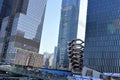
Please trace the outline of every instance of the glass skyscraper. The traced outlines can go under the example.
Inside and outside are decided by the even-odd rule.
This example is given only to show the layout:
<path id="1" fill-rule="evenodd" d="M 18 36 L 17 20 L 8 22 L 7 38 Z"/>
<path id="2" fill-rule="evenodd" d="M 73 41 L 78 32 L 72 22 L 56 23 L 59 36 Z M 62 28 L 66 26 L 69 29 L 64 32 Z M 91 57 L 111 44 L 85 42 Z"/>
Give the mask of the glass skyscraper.
<path id="1" fill-rule="evenodd" d="M 84 65 L 88 67 L 96 70 L 102 72 L 108 72 L 119 73 L 120 71 L 120 4 L 120 0 L 88 0 L 88 8 L 87 17 L 86 34 L 85 44 L 84 57 Z"/>
<path id="2" fill-rule="evenodd" d="M 14 63 L 15 61 L 16 54 L 20 54 L 21 52 L 30 53 L 30 52 L 37 53 L 39 52 L 39 49 L 41 37 L 43 24 L 45 11 L 46 5 L 47 0 L 13 0 L 12 3 L 12 9 L 10 15 L 10 16 L 4 18 L 2 23 L 0 35 L 1 40 L 0 43 L 0 56 L 3 61 L 8 61 L 6 62 Z"/>
<path id="3" fill-rule="evenodd" d="M 56 69 L 57 69 L 58 64 L 59 60 L 58 62 L 59 58 L 59 55 L 57 53 L 57 47 L 55 47 L 54 50 L 54 55 L 53 64 L 53 68 Z"/>
<path id="4" fill-rule="evenodd" d="M 61 18 L 59 30 L 59 34 L 58 45 L 58 54 L 60 58 L 59 59 L 59 66 L 62 68 L 67 68 L 69 67 L 69 63 L 67 50 L 68 48 L 67 49 L 68 42 L 74 39 L 76 39 L 77 34 L 78 22 L 79 12 L 79 8 L 80 0 L 62 0 L 62 5 L 61 14 Z"/>
<path id="5" fill-rule="evenodd" d="M 14 0 L 0 0 L 0 28 L 1 30 L 1 26 L 3 18 L 10 15 L 11 8 L 12 6 L 12 1 Z"/>

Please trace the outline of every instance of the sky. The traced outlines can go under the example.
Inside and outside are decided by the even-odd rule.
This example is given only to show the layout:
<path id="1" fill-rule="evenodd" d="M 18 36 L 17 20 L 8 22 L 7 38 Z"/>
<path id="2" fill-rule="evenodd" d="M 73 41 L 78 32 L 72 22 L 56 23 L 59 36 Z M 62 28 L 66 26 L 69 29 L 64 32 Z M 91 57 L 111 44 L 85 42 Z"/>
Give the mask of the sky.
<path id="1" fill-rule="evenodd" d="M 40 49 L 39 53 L 42 54 L 45 52 L 52 53 L 54 52 L 54 47 L 57 46 L 58 38 L 59 30 L 60 16 L 61 10 L 61 6 L 62 0 L 48 0 L 46 10 L 44 22 L 42 35 L 41 40 Z"/>
<path id="2" fill-rule="evenodd" d="M 85 41 L 85 34 L 86 26 L 86 22 L 87 10 L 87 6 L 88 0 L 81 0 L 80 4 L 79 15 L 78 29 L 77 36 L 78 39 L 83 39 L 81 40 Z"/>
<path id="3" fill-rule="evenodd" d="M 48 0 L 46 10 L 44 22 L 42 35 L 40 47 L 40 51 L 39 52 L 40 54 L 44 54 L 44 52 L 53 53 L 54 53 L 54 47 L 57 46 L 59 32 L 60 16 L 61 10 L 61 6 L 62 0 Z M 79 14 L 78 31 L 77 38 L 82 39 L 84 42 L 85 34 L 86 19 L 87 5 L 88 4 L 86 4 L 88 0 L 81 0 L 80 5 L 79 13 L 81 14 Z"/>

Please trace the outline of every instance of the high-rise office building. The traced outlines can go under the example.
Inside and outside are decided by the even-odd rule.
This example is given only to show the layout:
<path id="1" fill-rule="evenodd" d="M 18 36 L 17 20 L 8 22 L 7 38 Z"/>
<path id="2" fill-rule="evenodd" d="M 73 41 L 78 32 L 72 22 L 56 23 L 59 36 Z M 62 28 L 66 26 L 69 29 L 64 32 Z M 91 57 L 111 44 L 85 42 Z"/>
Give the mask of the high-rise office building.
<path id="1" fill-rule="evenodd" d="M 54 55 L 53 64 L 53 68 L 56 69 L 58 65 L 59 59 L 59 55 L 57 53 L 57 49 L 59 48 L 55 47 L 54 50 Z"/>
<path id="2" fill-rule="evenodd" d="M 12 1 L 14 0 L 0 0 L 0 28 L 1 30 L 1 26 L 3 18 L 10 15 L 11 8 L 12 6 Z"/>
<path id="3" fill-rule="evenodd" d="M 62 5 L 61 14 L 61 18 L 59 30 L 59 34 L 58 45 L 58 53 L 60 57 L 59 60 L 59 66 L 62 68 L 68 68 L 69 66 L 68 54 L 67 49 L 68 42 L 74 39 L 76 39 L 77 35 L 78 20 L 79 12 L 79 8 L 80 0 L 62 0 Z"/>
<path id="4" fill-rule="evenodd" d="M 1 28 L 0 37 L 1 38 L 0 45 L 0 57 L 1 61 L 7 61 L 5 62 L 15 63 L 17 58 L 16 57 L 17 54 L 28 53 L 37 53 L 39 52 L 39 48 L 40 44 L 42 30 L 44 18 L 45 11 L 46 5 L 47 0 L 14 0 L 10 3 L 12 3 L 12 8 L 10 12 L 10 16 L 5 17 L 3 20 Z M 27 58 L 26 61 L 27 63 Z M 18 62 L 19 64 L 19 61 Z"/>
<path id="5" fill-rule="evenodd" d="M 53 62 L 54 54 L 52 53 L 45 52 L 44 55 L 43 66 L 46 68 L 53 68 L 53 64 L 54 60 Z"/>
<path id="6" fill-rule="evenodd" d="M 120 71 L 120 37 L 120 8 L 119 3 L 120 5 L 120 0 L 88 0 L 88 7 L 87 16 L 86 33 L 85 45 L 84 56 L 84 65 L 88 67 L 96 70 L 102 72 L 106 72 L 119 73 Z"/>
<path id="7" fill-rule="evenodd" d="M 51 55 L 51 53 L 46 52 L 42 55 L 44 55 L 43 66 L 47 65 L 46 64 L 46 61 L 48 64 L 49 60 L 49 59 Z M 49 64 L 48 65 L 49 67 Z"/>

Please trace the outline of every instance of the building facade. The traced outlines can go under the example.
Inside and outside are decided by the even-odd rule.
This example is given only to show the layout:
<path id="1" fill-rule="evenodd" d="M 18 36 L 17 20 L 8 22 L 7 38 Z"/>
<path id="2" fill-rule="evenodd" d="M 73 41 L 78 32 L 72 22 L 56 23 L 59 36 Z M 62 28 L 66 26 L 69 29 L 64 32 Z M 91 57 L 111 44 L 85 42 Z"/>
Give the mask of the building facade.
<path id="1" fill-rule="evenodd" d="M 15 60 L 14 64 L 16 65 L 23 66 L 31 68 L 42 68 L 43 66 L 43 64 L 44 56 L 40 54 L 36 53 L 29 52 L 29 54 L 26 50 L 26 52 L 22 50 L 19 50 L 18 54 L 15 55 Z"/>
<path id="2" fill-rule="evenodd" d="M 87 19 L 86 34 L 85 44 L 84 57 L 84 65 L 92 69 L 94 69 L 100 72 L 106 72 L 119 73 L 120 71 L 120 57 L 119 59 L 120 53 L 120 20 L 120 5 L 119 7 L 120 1 L 118 0 L 114 1 L 114 0 L 95 0 L 89 0 L 88 3 Z"/>
<path id="3" fill-rule="evenodd" d="M 0 56 L 3 62 L 4 61 L 12 63 L 15 63 L 16 59 L 16 55 L 21 53 L 18 52 L 24 51 L 26 53 L 37 53 L 39 52 L 39 48 L 40 44 L 42 30 L 44 18 L 45 11 L 46 5 L 47 0 L 17 0 L 13 0 L 12 3 L 12 9 L 10 15 L 10 16 L 4 18 L 2 24 L 1 28 L 0 37 L 2 39 L 0 45 Z"/>
<path id="4" fill-rule="evenodd" d="M 43 65 L 45 68 L 49 68 L 49 60 L 52 53 L 45 52 L 43 55 L 44 55 Z"/>
<path id="5" fill-rule="evenodd" d="M 59 55 L 57 53 L 58 49 L 57 51 L 58 47 L 55 47 L 54 50 L 54 55 L 53 64 L 53 68 L 56 69 L 57 69 L 59 59 Z"/>
<path id="6" fill-rule="evenodd" d="M 62 68 L 67 68 L 69 67 L 69 63 L 67 50 L 67 46 L 68 42 L 76 38 L 77 36 L 78 19 L 79 13 L 79 8 L 80 0 L 62 0 L 62 3 L 61 16 L 59 31 L 58 47 L 58 53 L 60 57 L 59 58 L 59 67 Z"/>
<path id="7" fill-rule="evenodd" d="M 54 60 L 53 62 L 54 56 L 54 54 L 51 54 L 49 58 L 49 68 L 52 69 L 53 69 L 53 64 Z"/>
<path id="8" fill-rule="evenodd" d="M 12 1 L 14 0 L 0 0 L 0 28 L 1 30 L 1 26 L 3 18 L 10 15 L 11 8 L 12 6 Z"/>

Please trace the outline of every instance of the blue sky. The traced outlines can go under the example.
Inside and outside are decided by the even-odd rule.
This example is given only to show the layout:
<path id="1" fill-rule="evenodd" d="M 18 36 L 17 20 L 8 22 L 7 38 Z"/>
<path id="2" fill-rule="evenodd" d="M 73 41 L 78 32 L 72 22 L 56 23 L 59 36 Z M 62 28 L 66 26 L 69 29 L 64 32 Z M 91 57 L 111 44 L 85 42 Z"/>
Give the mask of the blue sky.
<path id="1" fill-rule="evenodd" d="M 53 53 L 54 51 L 54 47 L 57 46 L 58 39 L 59 29 L 60 18 L 61 6 L 62 0 L 48 0 L 46 10 L 44 22 L 42 36 L 41 42 L 40 49 L 39 53 L 42 54 L 45 52 Z"/>

